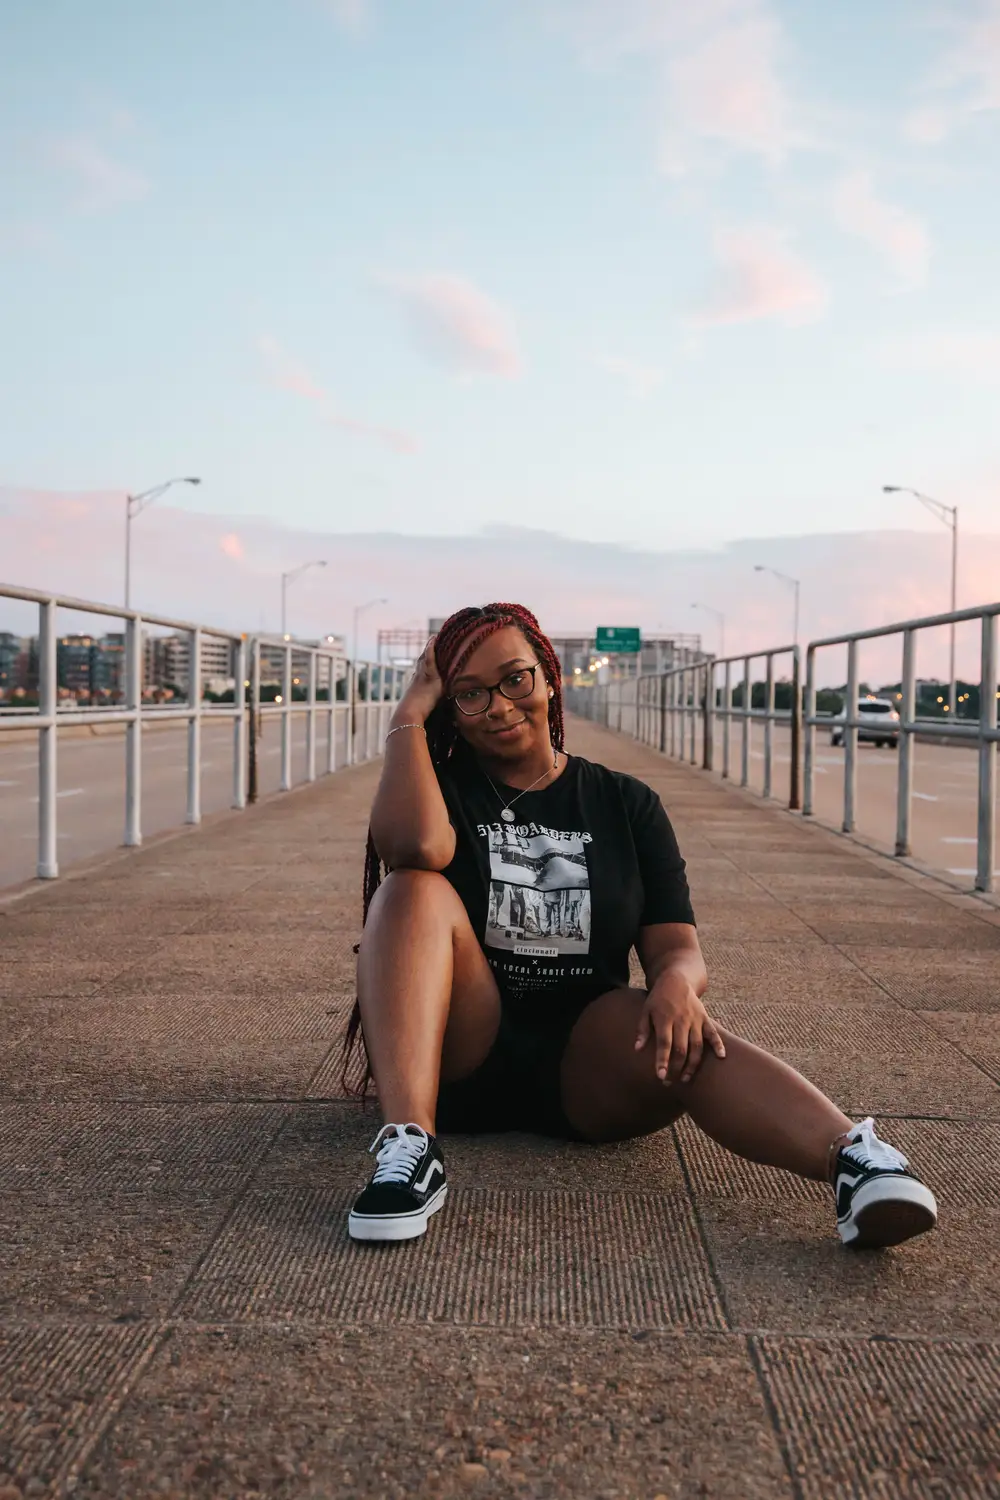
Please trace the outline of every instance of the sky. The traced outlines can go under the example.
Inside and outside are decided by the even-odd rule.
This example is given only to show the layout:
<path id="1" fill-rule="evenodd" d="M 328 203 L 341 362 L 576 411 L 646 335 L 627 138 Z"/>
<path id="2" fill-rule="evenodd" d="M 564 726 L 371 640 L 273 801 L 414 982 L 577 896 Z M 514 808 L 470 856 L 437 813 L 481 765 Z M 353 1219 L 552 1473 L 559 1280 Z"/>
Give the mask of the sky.
<path id="1" fill-rule="evenodd" d="M 123 496 L 179 474 L 202 479 L 163 498 L 164 514 L 218 517 L 221 557 L 237 562 L 247 517 L 298 533 L 482 536 L 503 525 L 644 550 L 724 549 L 733 540 L 917 530 L 948 540 L 913 498 L 883 495 L 883 483 L 907 484 L 960 507 L 965 534 L 1000 532 L 1000 276 L 1000 0 L 841 0 L 835 7 L 795 0 L 194 0 L 142 7 L 122 0 L 6 0 L 0 66 L 0 485 L 22 515 L 37 495 L 39 541 L 54 497 Z"/>

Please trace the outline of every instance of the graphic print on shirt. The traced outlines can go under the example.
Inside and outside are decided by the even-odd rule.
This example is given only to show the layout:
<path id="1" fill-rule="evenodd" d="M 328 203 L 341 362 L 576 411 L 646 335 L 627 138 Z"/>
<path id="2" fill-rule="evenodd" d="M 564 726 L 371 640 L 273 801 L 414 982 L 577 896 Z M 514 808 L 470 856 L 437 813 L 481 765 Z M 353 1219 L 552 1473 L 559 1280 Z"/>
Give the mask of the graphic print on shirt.
<path id="1" fill-rule="evenodd" d="M 541 829 L 535 824 L 517 826 L 499 824 L 487 826 L 490 872 L 490 889 L 484 946 L 510 951 L 517 955 L 541 958 L 589 954 L 591 933 L 591 897 L 585 847 L 590 835 Z"/>

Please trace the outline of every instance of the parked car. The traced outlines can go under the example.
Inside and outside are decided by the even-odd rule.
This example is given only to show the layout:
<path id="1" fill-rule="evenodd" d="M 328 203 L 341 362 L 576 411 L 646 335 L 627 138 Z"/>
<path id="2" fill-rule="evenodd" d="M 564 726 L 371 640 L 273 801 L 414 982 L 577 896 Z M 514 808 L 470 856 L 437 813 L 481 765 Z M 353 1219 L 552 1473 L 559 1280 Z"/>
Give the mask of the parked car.
<path id="1" fill-rule="evenodd" d="M 868 741 L 880 748 L 887 745 L 898 749 L 899 733 L 899 715 L 892 700 L 876 697 L 874 695 L 857 700 L 855 717 L 859 720 L 858 741 Z M 831 746 L 842 746 L 844 741 L 844 726 L 836 721 L 846 719 L 846 709 L 837 715 L 831 730 Z"/>

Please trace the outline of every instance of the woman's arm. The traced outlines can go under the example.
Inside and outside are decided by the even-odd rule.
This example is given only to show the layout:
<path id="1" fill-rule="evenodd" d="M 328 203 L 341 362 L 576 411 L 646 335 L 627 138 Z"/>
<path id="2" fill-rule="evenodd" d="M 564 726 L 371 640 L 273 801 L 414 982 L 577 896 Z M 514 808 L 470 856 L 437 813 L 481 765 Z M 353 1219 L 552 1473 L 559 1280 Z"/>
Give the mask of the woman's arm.
<path id="1" fill-rule="evenodd" d="M 413 680 L 393 714 L 390 729 L 405 725 L 418 727 L 401 728 L 387 737 L 382 772 L 370 815 L 371 831 L 380 858 L 390 869 L 413 868 L 440 871 L 450 864 L 455 852 L 455 835 L 431 759 L 423 727 L 443 695 L 443 686 L 436 667 L 432 637 L 418 661 Z"/>
<path id="2" fill-rule="evenodd" d="M 635 945 L 647 979 L 647 997 L 640 1020 L 635 1046 L 638 1052 L 652 1039 L 655 1046 L 655 1071 L 664 1084 L 691 1081 L 701 1062 L 706 1043 L 719 1058 L 726 1057 L 724 1044 L 716 1026 L 706 1012 L 702 999 L 709 983 L 695 928 L 687 923 L 658 923 L 641 928 Z"/>
<path id="3" fill-rule="evenodd" d="M 667 971 L 683 974 L 699 998 L 708 990 L 708 976 L 695 927 L 687 923 L 665 922 L 641 928 L 635 946 L 645 974 L 647 988 L 652 989 L 659 978 Z"/>

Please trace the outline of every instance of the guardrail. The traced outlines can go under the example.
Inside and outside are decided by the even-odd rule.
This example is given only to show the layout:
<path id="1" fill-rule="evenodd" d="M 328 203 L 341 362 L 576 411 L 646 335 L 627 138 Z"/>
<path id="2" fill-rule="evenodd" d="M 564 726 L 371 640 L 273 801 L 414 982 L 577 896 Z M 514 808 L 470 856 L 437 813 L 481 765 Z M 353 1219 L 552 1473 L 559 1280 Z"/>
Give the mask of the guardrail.
<path id="1" fill-rule="evenodd" d="M 567 691 L 567 705 L 575 712 L 635 738 L 671 757 L 714 770 L 716 720 L 722 723 L 722 777 L 731 777 L 731 725 L 740 724 L 740 785 L 749 786 L 753 724 L 764 725 L 763 797 L 770 798 L 773 791 L 774 725 L 789 724 L 792 740 L 789 808 L 800 808 L 799 748 L 802 724 L 800 682 L 800 654 L 797 646 L 782 646 L 746 655 L 723 658 L 709 657 L 663 672 Z M 775 662 L 782 657 L 791 657 L 791 708 L 778 710 L 775 705 Z M 755 661 L 765 662 L 764 703 L 759 709 L 752 706 L 752 668 Z M 740 668 L 739 678 L 734 682 L 733 666 Z"/>
<path id="2" fill-rule="evenodd" d="M 858 731 L 861 725 L 855 711 L 858 697 L 858 643 L 894 635 L 902 635 L 902 674 L 898 724 L 899 752 L 895 854 L 900 857 L 910 856 L 915 737 L 927 730 L 927 722 L 916 718 L 916 639 L 919 631 L 978 620 L 981 625 L 980 656 L 980 712 L 978 721 L 935 722 L 934 735 L 946 740 L 974 742 L 978 745 L 977 818 L 977 864 L 974 887 L 988 893 L 994 889 L 996 809 L 996 749 L 998 738 L 997 693 L 997 617 L 1000 613 L 1000 602 L 985 606 L 926 617 L 810 642 L 807 649 L 804 725 L 804 815 L 812 815 L 815 766 L 815 730 L 818 725 L 830 725 L 830 719 L 816 714 L 816 652 L 824 648 L 847 645 L 846 715 L 835 722 L 844 732 L 843 833 L 854 834 L 856 821 Z"/>
<path id="3" fill-rule="evenodd" d="M 773 726 L 787 722 L 791 736 L 789 808 L 814 817 L 815 743 L 816 727 L 837 728 L 844 736 L 844 765 L 842 831 L 851 836 L 856 832 L 858 730 L 859 642 L 898 635 L 902 637 L 902 679 L 898 721 L 893 724 L 899 736 L 895 855 L 910 858 L 915 749 L 918 738 L 973 745 L 978 751 L 976 866 L 974 889 L 987 893 L 995 889 L 998 714 L 998 602 L 812 641 L 806 647 L 805 688 L 801 690 L 800 648 L 788 646 L 724 659 L 709 658 L 662 673 L 586 688 L 567 687 L 567 705 L 575 712 L 635 738 L 665 754 L 713 770 L 715 719 L 722 719 L 722 777 L 731 774 L 731 723 L 742 723 L 740 785 L 748 787 L 753 722 L 764 723 L 763 796 L 773 795 Z M 916 715 L 916 643 L 918 632 L 977 620 L 980 624 L 980 714 L 978 720 L 930 720 Z M 816 712 L 816 652 L 840 645 L 848 649 L 845 715 L 821 715 Z M 776 710 L 774 663 L 781 655 L 792 658 L 791 708 Z M 764 705 L 753 709 L 751 667 L 758 660 L 765 661 Z M 741 667 L 740 705 L 734 706 L 733 666 Z M 721 687 L 716 677 L 720 667 L 724 670 Z"/>
<path id="4" fill-rule="evenodd" d="M 253 637 L 216 627 L 0 584 L 0 597 L 38 606 L 38 709 L 0 705 L 0 732 L 38 730 L 38 878 L 58 877 L 58 731 L 81 724 L 125 725 L 124 846 L 137 847 L 142 843 L 142 726 L 170 721 L 187 725 L 186 824 L 201 822 L 202 728 L 205 723 L 232 723 L 232 808 L 242 809 L 257 796 L 257 741 L 265 719 L 276 717 L 281 723 L 281 791 L 292 788 L 292 723 L 295 716 L 306 716 L 306 782 L 316 779 L 317 719 L 322 714 L 327 722 L 325 774 L 380 754 L 389 716 L 403 686 L 403 669 L 363 662 L 348 663 L 334 648 L 264 636 Z M 121 703 L 97 706 L 59 706 L 57 612 L 63 610 L 116 619 L 125 624 Z M 144 626 L 151 626 L 189 637 L 187 699 L 174 705 L 143 703 Z M 234 687 L 233 704 L 204 702 L 202 644 L 205 636 L 228 642 Z M 264 654 L 282 661 L 282 693 L 272 702 L 261 701 L 261 667 Z M 296 663 L 305 663 L 306 698 L 294 698 Z M 338 681 L 347 681 L 346 699 L 336 699 Z M 326 677 L 327 699 L 320 699 L 321 677 Z M 363 674 L 364 692 L 358 695 Z"/>

